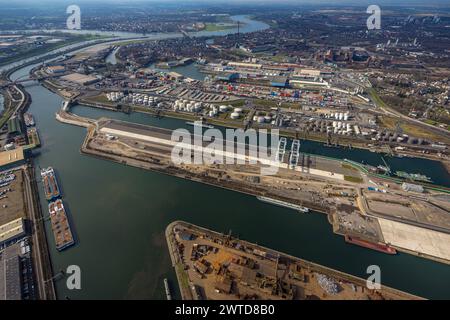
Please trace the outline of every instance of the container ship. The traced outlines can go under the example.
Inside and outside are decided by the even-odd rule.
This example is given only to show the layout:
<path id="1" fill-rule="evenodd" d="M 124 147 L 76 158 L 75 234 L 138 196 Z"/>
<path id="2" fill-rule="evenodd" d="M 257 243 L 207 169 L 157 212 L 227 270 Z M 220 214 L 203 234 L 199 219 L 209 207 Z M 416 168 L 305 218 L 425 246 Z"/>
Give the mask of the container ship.
<path id="1" fill-rule="evenodd" d="M 300 212 L 305 213 L 309 212 L 309 208 L 303 207 L 303 206 L 290 203 L 279 200 L 261 196 L 258 196 L 257 199 L 263 202 L 269 203 L 275 205 L 282 207 L 283 207 L 296 210 Z"/>
<path id="2" fill-rule="evenodd" d="M 60 195 L 60 190 L 57 182 L 55 173 L 52 167 L 48 167 L 50 168 L 42 169 L 41 171 L 41 175 L 44 187 L 45 196 L 48 201 L 58 198 Z"/>
<path id="3" fill-rule="evenodd" d="M 54 202 L 50 202 L 48 207 L 49 207 L 50 218 L 51 222 L 51 226 L 54 236 L 57 250 L 61 251 L 71 246 L 75 243 L 73 236 L 64 206 L 62 201 L 63 200 L 59 199 Z"/>
<path id="4" fill-rule="evenodd" d="M 393 248 L 386 244 L 379 243 L 375 243 L 355 237 L 350 237 L 352 236 L 345 235 L 345 242 L 361 246 L 367 248 L 371 249 L 384 253 L 393 255 L 397 253 L 397 251 Z"/>

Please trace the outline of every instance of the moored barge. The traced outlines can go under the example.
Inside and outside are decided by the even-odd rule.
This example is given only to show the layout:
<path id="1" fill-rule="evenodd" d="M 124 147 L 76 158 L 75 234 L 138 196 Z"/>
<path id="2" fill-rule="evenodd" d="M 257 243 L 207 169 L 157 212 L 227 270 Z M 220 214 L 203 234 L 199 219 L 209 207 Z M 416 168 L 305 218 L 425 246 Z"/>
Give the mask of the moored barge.
<path id="1" fill-rule="evenodd" d="M 357 237 L 353 237 L 348 235 L 345 235 L 345 242 L 361 246 L 367 248 L 371 249 L 384 253 L 393 255 L 397 253 L 396 249 L 392 248 L 388 244 L 378 243 L 371 242 Z"/>
<path id="2" fill-rule="evenodd" d="M 67 216 L 62 200 L 59 199 L 54 202 L 50 202 L 48 207 L 49 207 L 50 218 L 51 222 L 51 226 L 54 236 L 57 250 L 61 251 L 71 246 L 75 243 L 74 239 Z"/>
<path id="3" fill-rule="evenodd" d="M 58 198 L 60 195 L 60 190 L 57 181 L 55 173 L 52 167 L 48 167 L 50 168 L 42 169 L 41 171 L 41 175 L 43 183 L 45 196 L 48 201 Z"/>

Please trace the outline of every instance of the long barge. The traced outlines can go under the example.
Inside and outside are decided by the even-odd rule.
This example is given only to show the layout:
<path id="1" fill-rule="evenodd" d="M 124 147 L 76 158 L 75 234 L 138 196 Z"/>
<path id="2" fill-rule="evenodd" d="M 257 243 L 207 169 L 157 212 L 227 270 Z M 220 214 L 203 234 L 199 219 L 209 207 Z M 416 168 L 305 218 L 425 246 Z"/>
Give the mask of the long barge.
<path id="1" fill-rule="evenodd" d="M 371 249 L 384 253 L 393 255 L 397 254 L 397 250 L 393 248 L 386 244 L 380 243 L 376 243 L 361 239 L 361 238 L 349 236 L 350 235 L 345 235 L 345 241 L 348 243 L 357 245 L 362 247 Z"/>
<path id="2" fill-rule="evenodd" d="M 75 243 L 74 239 L 67 216 L 62 200 L 60 198 L 54 202 L 50 202 L 48 206 L 50 215 L 51 225 L 56 244 L 56 248 L 59 252 L 71 246 Z"/>
<path id="3" fill-rule="evenodd" d="M 52 167 L 51 167 L 46 168 L 41 170 L 41 175 L 44 187 L 44 191 L 46 199 L 50 201 L 59 197 L 60 195 L 60 189 L 58 185 L 55 173 Z"/>
<path id="4" fill-rule="evenodd" d="M 300 212 L 305 213 L 309 212 L 309 208 L 303 207 L 304 206 L 294 204 L 279 200 L 266 197 L 262 196 L 257 196 L 257 199 L 263 202 L 264 202 L 282 207 L 283 207 L 296 210 Z"/>
<path id="5" fill-rule="evenodd" d="M 433 182 L 431 178 L 427 176 L 421 174 L 415 173 L 407 173 L 403 171 L 396 171 L 396 176 L 409 180 L 416 181 L 431 183 Z"/>

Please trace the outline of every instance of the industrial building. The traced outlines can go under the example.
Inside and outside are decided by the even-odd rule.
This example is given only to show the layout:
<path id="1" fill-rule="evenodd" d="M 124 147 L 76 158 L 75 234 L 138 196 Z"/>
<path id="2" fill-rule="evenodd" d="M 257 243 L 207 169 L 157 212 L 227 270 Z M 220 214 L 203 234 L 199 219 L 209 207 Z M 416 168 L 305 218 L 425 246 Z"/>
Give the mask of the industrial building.
<path id="1" fill-rule="evenodd" d="M 1 171 L 10 169 L 11 168 L 16 167 L 25 163 L 25 160 L 24 151 L 23 147 L 17 147 L 16 149 L 0 152 L 0 169 Z"/>
<path id="2" fill-rule="evenodd" d="M 228 82 L 233 82 L 239 79 L 239 74 L 237 73 L 230 73 L 228 74 L 224 73 L 216 76 L 216 80 Z"/>
<path id="3" fill-rule="evenodd" d="M 227 65 L 231 67 L 245 68 L 252 69 L 262 69 L 263 65 L 261 64 L 248 63 L 240 62 L 228 62 L 228 64 Z"/>
<path id="4" fill-rule="evenodd" d="M 19 218 L 0 226 L 0 245 L 2 245 L 25 236 L 25 229 L 24 222 L 23 218 Z"/>
<path id="5" fill-rule="evenodd" d="M 9 119 L 7 123 L 8 129 L 8 134 L 9 136 L 13 136 L 23 134 L 23 129 L 20 121 L 17 117 L 13 117 Z"/>
<path id="6" fill-rule="evenodd" d="M 86 75 L 78 73 L 73 73 L 62 77 L 60 78 L 63 80 L 81 85 L 89 85 L 99 81 L 100 80 L 96 77 L 88 75 Z"/>
<path id="7" fill-rule="evenodd" d="M 274 87 L 278 87 L 285 88 L 289 86 L 289 81 L 287 77 L 274 77 L 270 79 L 270 85 Z"/>
<path id="8" fill-rule="evenodd" d="M 19 251 L 16 244 L 12 246 L 8 247 L 0 253 L 0 300 L 22 300 L 21 279 L 21 273 Z"/>
<path id="9" fill-rule="evenodd" d="M 66 70 L 65 66 L 59 65 L 53 65 L 55 66 L 50 66 L 46 68 L 46 72 L 50 74 L 57 74 L 64 73 Z"/>
<path id="10" fill-rule="evenodd" d="M 403 183 L 402 186 L 402 188 L 404 191 L 411 192 L 423 193 L 424 191 L 424 190 L 423 186 L 414 184 L 407 183 Z"/>

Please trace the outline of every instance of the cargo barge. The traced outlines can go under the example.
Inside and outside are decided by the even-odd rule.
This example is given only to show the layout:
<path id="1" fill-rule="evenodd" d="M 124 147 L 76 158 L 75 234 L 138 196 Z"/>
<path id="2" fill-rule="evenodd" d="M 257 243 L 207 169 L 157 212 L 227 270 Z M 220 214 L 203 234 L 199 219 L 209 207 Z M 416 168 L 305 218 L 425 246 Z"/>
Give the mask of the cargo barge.
<path id="1" fill-rule="evenodd" d="M 29 145 L 36 147 L 40 147 L 41 144 L 38 132 L 36 128 L 34 127 L 32 128 L 28 128 L 27 131 L 27 135 L 29 143 Z"/>
<path id="2" fill-rule="evenodd" d="M 214 127 L 215 126 L 211 125 L 201 122 L 186 122 L 186 124 L 192 126 L 197 127 L 195 126 L 207 129 L 213 129 Z"/>
<path id="3" fill-rule="evenodd" d="M 51 227 L 54 235 L 57 251 L 61 251 L 71 246 L 75 243 L 74 239 L 67 216 L 62 200 L 60 198 L 54 202 L 50 202 L 48 207 L 49 209 L 51 223 Z"/>
<path id="4" fill-rule="evenodd" d="M 432 183 L 433 182 L 432 179 L 424 175 L 416 173 L 408 173 L 401 171 L 396 171 L 396 176 L 409 180 L 416 181 Z"/>
<path id="5" fill-rule="evenodd" d="M 58 198 L 60 195 L 60 190 L 57 182 L 55 173 L 52 167 L 48 167 L 50 168 L 42 169 L 41 171 L 41 175 L 44 187 L 45 196 L 48 201 Z"/>
<path id="6" fill-rule="evenodd" d="M 24 113 L 24 120 L 25 124 L 27 127 L 31 127 L 35 126 L 35 122 L 33 116 L 29 113 Z"/>
<path id="7" fill-rule="evenodd" d="M 345 241 L 348 243 L 358 245 L 362 247 L 371 249 L 384 253 L 393 255 L 397 253 L 396 249 L 393 248 L 386 244 L 379 243 L 375 243 L 355 237 L 350 237 L 352 236 L 345 235 Z"/>
<path id="8" fill-rule="evenodd" d="M 166 296 L 167 300 L 172 300 L 172 295 L 171 297 L 170 289 L 169 285 L 168 280 L 167 278 L 164 278 L 164 284 Z"/>
<path id="9" fill-rule="evenodd" d="M 300 212 L 305 213 L 309 212 L 309 208 L 303 207 L 303 206 L 290 203 L 279 200 L 261 196 L 257 196 L 257 199 L 263 202 L 264 202 L 282 207 L 283 207 L 296 210 Z"/>

